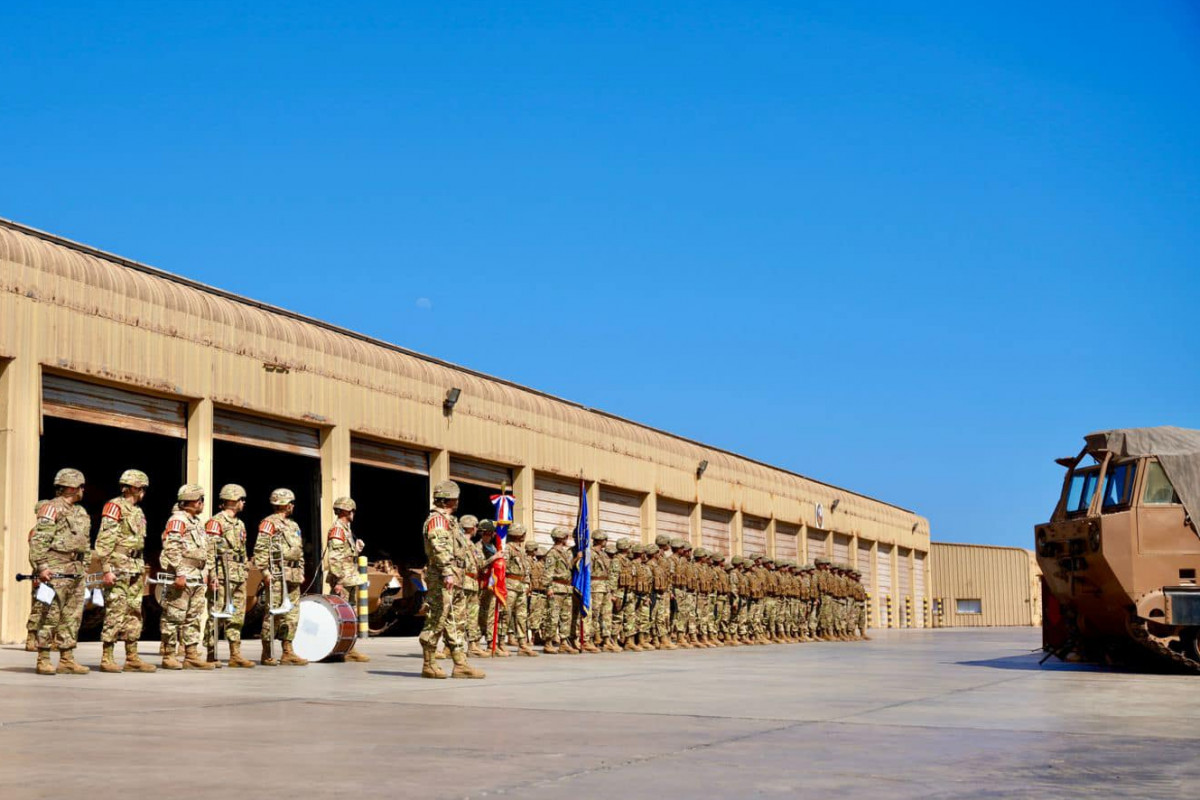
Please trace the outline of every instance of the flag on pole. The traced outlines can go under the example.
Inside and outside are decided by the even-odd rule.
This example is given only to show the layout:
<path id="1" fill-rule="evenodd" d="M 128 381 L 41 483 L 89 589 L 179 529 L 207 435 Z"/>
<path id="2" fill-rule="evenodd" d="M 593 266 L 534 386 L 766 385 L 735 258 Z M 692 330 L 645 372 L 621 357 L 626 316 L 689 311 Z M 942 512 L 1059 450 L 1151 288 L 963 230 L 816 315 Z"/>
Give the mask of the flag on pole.
<path id="1" fill-rule="evenodd" d="M 590 574 L 592 558 L 586 490 L 585 482 L 580 478 L 579 514 L 575 531 L 576 565 L 572 581 L 574 589 L 578 594 L 582 616 L 587 616 L 590 610 L 591 598 L 591 583 Z"/>
<path id="2" fill-rule="evenodd" d="M 497 539 L 497 551 L 501 556 L 491 564 L 488 586 L 498 600 L 497 607 L 506 605 L 507 596 L 506 583 L 506 562 L 503 556 L 504 547 L 509 527 L 513 521 L 514 498 L 509 492 L 509 488 L 505 484 L 498 495 L 491 495 L 491 501 L 494 507 Z"/>

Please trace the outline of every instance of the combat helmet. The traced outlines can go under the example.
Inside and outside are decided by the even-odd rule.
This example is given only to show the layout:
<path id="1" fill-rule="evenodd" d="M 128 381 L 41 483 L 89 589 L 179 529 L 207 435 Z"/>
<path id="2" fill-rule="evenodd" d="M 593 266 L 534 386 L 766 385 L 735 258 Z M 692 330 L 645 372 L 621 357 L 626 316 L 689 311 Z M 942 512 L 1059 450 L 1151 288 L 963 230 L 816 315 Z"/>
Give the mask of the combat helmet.
<path id="1" fill-rule="evenodd" d="M 568 537 L 569 533 L 564 527 L 554 527 L 550 534 L 553 541 L 563 541 Z"/>
<path id="2" fill-rule="evenodd" d="M 295 495 L 291 490 L 284 488 L 280 488 L 273 491 L 270 495 L 269 501 L 272 506 L 284 506 L 295 502 Z"/>
<path id="3" fill-rule="evenodd" d="M 512 523 L 509 527 L 508 536 L 514 539 L 522 539 L 526 537 L 527 533 L 526 529 L 522 523 Z"/>
<path id="4" fill-rule="evenodd" d="M 482 534 L 494 534 L 497 529 L 493 520 L 485 519 L 478 522 L 477 530 Z"/>
<path id="5" fill-rule="evenodd" d="M 185 484 L 179 488 L 177 495 L 177 501 L 181 503 L 186 502 L 190 502 L 202 500 L 205 495 L 203 487 L 197 484 Z"/>
<path id="6" fill-rule="evenodd" d="M 524 549 L 527 554 L 536 554 L 538 547 L 538 543 L 534 540 L 527 540 L 524 545 Z"/>
<path id="7" fill-rule="evenodd" d="M 356 503 L 351 497 L 339 497 L 334 502 L 332 506 L 334 510 L 349 511 L 356 511 Z"/>
<path id="8" fill-rule="evenodd" d="M 607 532 L 602 529 L 599 529 L 593 532 L 592 537 L 593 541 L 598 543 L 602 543 L 607 541 L 609 537 Z"/>
<path id="9" fill-rule="evenodd" d="M 644 545 L 645 554 L 652 556 L 657 555 L 660 551 L 658 545 L 653 543 L 651 543 Z"/>
<path id="10" fill-rule="evenodd" d="M 149 480 L 147 474 L 141 470 L 131 469 L 127 469 L 121 475 L 119 481 L 119 485 L 137 488 L 144 488 L 149 486 Z"/>
<path id="11" fill-rule="evenodd" d="M 617 553 L 619 549 L 618 546 L 618 542 L 610 540 L 605 543 L 604 547 L 604 551 L 606 554 L 613 555 Z"/>
<path id="12" fill-rule="evenodd" d="M 467 514 L 461 517 L 459 521 L 460 526 L 464 529 L 470 529 L 478 527 L 479 521 L 476 516 Z"/>
<path id="13" fill-rule="evenodd" d="M 85 485 L 85 479 L 83 473 L 77 469 L 69 468 L 60 469 L 56 474 L 53 483 L 57 487 L 74 488 L 78 488 Z"/>
<path id="14" fill-rule="evenodd" d="M 244 499 L 248 496 L 245 490 L 241 485 L 231 483 L 222 486 L 218 496 L 221 501 L 231 501 L 236 502 Z"/>
<path id="15" fill-rule="evenodd" d="M 684 539 L 676 537 L 678 538 L 671 538 L 670 545 L 673 550 L 681 550 L 685 547 L 686 543 Z"/>
<path id="16" fill-rule="evenodd" d="M 660 548 L 671 546 L 671 537 L 666 534 L 658 534 L 655 538 L 654 544 Z"/>
<path id="17" fill-rule="evenodd" d="M 623 552 L 631 550 L 633 543 L 631 539 L 627 538 L 622 538 L 615 543 L 618 551 Z"/>
<path id="18" fill-rule="evenodd" d="M 433 496 L 435 500 L 457 500 L 460 496 L 460 487 L 454 481 L 448 480 L 444 480 L 435 485 L 433 492 Z"/>

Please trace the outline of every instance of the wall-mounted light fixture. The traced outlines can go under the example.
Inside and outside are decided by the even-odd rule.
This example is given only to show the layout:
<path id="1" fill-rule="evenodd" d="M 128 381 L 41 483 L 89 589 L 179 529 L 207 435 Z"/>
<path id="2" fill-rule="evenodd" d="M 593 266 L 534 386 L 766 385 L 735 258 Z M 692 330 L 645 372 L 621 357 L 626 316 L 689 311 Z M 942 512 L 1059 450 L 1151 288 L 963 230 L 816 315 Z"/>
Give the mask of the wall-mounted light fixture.
<path id="1" fill-rule="evenodd" d="M 709 463 L 707 460 L 701 460 L 698 465 L 696 472 L 697 479 L 699 479 L 704 473 L 708 467 Z"/>
<path id="2" fill-rule="evenodd" d="M 919 523 L 914 522 L 911 529 L 914 534 L 918 531 Z"/>
<path id="3" fill-rule="evenodd" d="M 831 512 L 836 511 L 840 503 L 840 498 L 835 498 L 832 502 L 830 508 Z"/>
<path id="4" fill-rule="evenodd" d="M 454 387 L 449 389 L 446 394 L 443 404 L 443 410 L 446 417 L 451 415 L 461 395 L 461 388 Z"/>

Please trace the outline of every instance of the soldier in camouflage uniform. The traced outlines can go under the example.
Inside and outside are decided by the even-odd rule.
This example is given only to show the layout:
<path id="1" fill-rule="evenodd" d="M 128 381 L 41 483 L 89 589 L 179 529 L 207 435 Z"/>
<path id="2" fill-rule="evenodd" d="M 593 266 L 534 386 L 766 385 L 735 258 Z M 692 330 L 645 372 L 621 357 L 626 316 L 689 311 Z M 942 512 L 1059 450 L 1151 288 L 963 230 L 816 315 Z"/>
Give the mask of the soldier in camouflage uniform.
<path id="1" fill-rule="evenodd" d="M 730 593 L 729 574 L 723 554 L 718 553 L 713 554 L 715 573 L 715 632 L 714 641 L 721 646 L 728 645 L 730 604 Z"/>
<path id="2" fill-rule="evenodd" d="M 206 609 L 206 588 L 215 589 L 213 551 L 209 548 L 208 538 L 201 526 L 198 516 L 204 505 L 204 489 L 196 484 L 187 484 L 178 489 L 176 510 L 169 519 L 163 536 L 164 542 L 160 563 L 164 570 L 174 575 L 174 580 L 164 587 L 161 629 L 163 640 L 173 642 L 180 638 L 185 648 L 185 658 L 182 664 L 177 660 L 173 647 L 163 658 L 162 667 L 169 669 L 213 669 L 216 665 L 205 660 L 199 652 Z"/>
<path id="3" fill-rule="evenodd" d="M 90 517 L 80 504 L 85 481 L 82 473 L 74 469 L 62 469 L 55 476 L 55 497 L 38 508 L 36 526 L 30 542 L 29 561 L 38 580 L 49 585 L 55 592 L 50 604 L 37 603 L 39 614 L 36 640 L 38 651 L 36 670 L 38 674 L 87 674 L 90 670 L 76 662 L 74 655 L 83 608 L 86 573 L 90 552 Z M 61 652 L 57 669 L 50 662 L 50 652 L 52 645 Z"/>
<path id="4" fill-rule="evenodd" d="M 553 544 L 544 561 L 549 590 L 544 651 L 548 654 L 564 653 L 575 654 L 580 651 L 570 644 L 573 590 L 571 585 L 572 567 L 572 555 L 566 543 L 569 533 L 565 528 L 557 527 L 551 531 Z"/>
<path id="5" fill-rule="evenodd" d="M 507 602 L 505 612 L 509 634 L 515 637 L 519 656 L 535 657 L 537 653 L 531 648 L 529 638 L 529 602 L 533 561 L 525 549 L 526 529 L 521 523 L 514 523 L 510 525 L 505 545 Z"/>
<path id="6" fill-rule="evenodd" d="M 593 546 L 591 573 L 592 611 L 595 642 L 599 644 L 601 649 L 608 652 L 616 652 L 621 649 L 616 645 L 613 627 L 613 565 L 611 556 L 607 553 L 608 535 L 605 530 L 597 530 L 592 534 Z"/>
<path id="7" fill-rule="evenodd" d="M 547 613 L 548 583 L 544 563 L 547 553 L 547 548 L 538 545 L 534 540 L 528 540 L 525 545 L 526 551 L 531 557 L 529 615 L 529 623 L 534 645 L 543 645 L 547 640 L 544 634 L 544 630 Z"/>
<path id="8" fill-rule="evenodd" d="M 492 565 L 504 556 L 497 535 L 494 521 L 485 519 L 480 522 L 478 528 L 479 538 L 479 562 L 480 608 L 478 617 L 483 636 L 484 648 L 492 657 L 510 657 L 504 646 L 506 619 L 504 609 L 498 609 L 499 604 L 493 587 L 488 587 L 493 577 Z M 491 647 L 494 634 L 496 638 L 496 647 L 494 652 Z"/>
<path id="9" fill-rule="evenodd" d="M 634 542 L 627 538 L 623 538 L 616 543 L 617 551 L 613 564 L 613 570 L 617 577 L 617 592 L 614 597 L 614 609 L 615 613 L 614 626 L 618 628 L 622 649 L 628 651 L 641 651 L 636 642 L 636 607 L 635 574 L 633 555 Z"/>
<path id="10" fill-rule="evenodd" d="M 816 570 L 814 574 L 819 595 L 817 603 L 817 639 L 830 642 L 833 638 L 833 598 L 831 592 L 832 574 L 829 568 L 831 562 L 826 558 L 820 557 L 815 560 Z"/>
<path id="11" fill-rule="evenodd" d="M 346 600 L 357 613 L 357 591 L 368 591 L 368 587 L 361 584 L 362 577 L 358 568 L 358 558 L 364 547 L 362 540 L 354 537 L 351 528 L 356 512 L 356 502 L 348 496 L 335 499 L 333 506 L 335 517 L 334 523 L 328 532 L 324 568 L 331 592 Z M 344 657 L 344 661 L 359 662 L 369 662 L 371 658 L 357 650 L 357 637 Z"/>
<path id="12" fill-rule="evenodd" d="M 679 647 L 688 648 L 694 647 L 696 603 L 695 586 L 696 576 L 695 565 L 692 559 L 692 546 L 685 540 L 679 540 L 679 546 L 675 548 L 674 596 L 676 603 L 676 613 L 674 623 L 675 642 Z"/>
<path id="13" fill-rule="evenodd" d="M 238 484 L 227 484 L 221 488 L 218 496 L 223 508 L 204 525 L 214 560 L 224 559 L 227 574 L 229 597 L 225 595 L 226 587 L 219 583 L 211 601 L 211 608 L 222 611 L 232 602 L 232 617 L 223 620 L 211 619 L 205 636 L 209 662 L 217 663 L 216 650 L 219 623 L 223 623 L 225 636 L 230 648 L 229 666 L 235 668 L 253 668 L 255 664 L 241 654 L 242 629 L 246 610 L 247 551 L 246 542 L 246 527 L 240 516 L 245 504 L 246 491 Z"/>
<path id="14" fill-rule="evenodd" d="M 38 652 L 37 639 L 37 632 L 42 615 L 42 604 L 37 601 L 36 596 L 40 582 L 36 574 L 31 576 L 31 609 L 26 623 L 27 635 L 25 650 L 34 653 Z M 50 500 L 39 500 L 34 506 L 33 512 L 36 519 L 42 507 L 51 502 Z M 27 537 L 27 544 L 31 546 L 32 540 L 37 529 L 36 525 L 29 530 Z"/>
<path id="15" fill-rule="evenodd" d="M 137 470 L 126 470 L 119 479 L 121 494 L 104 505 L 94 553 L 101 561 L 105 614 L 101 636 L 102 646 L 101 672 L 154 672 L 156 668 L 140 659 L 136 648 L 142 631 L 142 600 L 145 578 L 143 555 L 147 521 L 139 505 L 148 487 L 148 478 L 144 472 Z M 124 642 L 126 659 L 124 669 L 115 662 L 114 653 L 116 641 Z"/>
<path id="16" fill-rule="evenodd" d="M 639 603 L 638 607 L 637 624 L 638 644 L 645 650 L 657 650 L 651 638 L 651 622 L 655 604 L 654 589 L 654 575 L 651 559 L 657 554 L 657 546 L 651 543 L 643 546 L 636 562 L 638 574 Z"/>
<path id="17" fill-rule="evenodd" d="M 483 678 L 486 674 L 467 663 L 463 637 L 455 621 L 453 613 L 457 589 L 461 585 L 462 576 L 457 565 L 466 559 L 457 552 L 459 525 L 453 514 L 457 506 L 460 492 L 458 485 L 452 481 L 441 481 L 433 488 L 434 505 L 423 526 L 423 537 L 427 560 L 426 575 L 428 590 L 426 599 L 429 605 L 424 627 L 419 638 L 423 652 L 423 666 L 421 676 L 425 678 L 442 679 L 447 677 L 437 664 L 435 657 L 438 644 L 444 640 L 451 653 L 454 664 L 451 678 Z"/>
<path id="18" fill-rule="evenodd" d="M 658 543 L 652 545 L 654 551 L 649 561 L 651 572 L 651 602 L 652 612 L 650 640 L 656 649 L 676 648 L 669 640 L 670 630 L 671 574 L 669 563 Z M 669 544 L 669 537 L 659 537 Z"/>
<path id="19" fill-rule="evenodd" d="M 483 559 L 481 548 L 476 540 L 477 536 L 478 519 L 473 515 L 464 515 L 459 521 L 461 536 L 457 547 L 461 555 L 461 565 L 463 580 L 454 609 L 457 624 L 467 646 L 468 657 L 485 658 L 490 657 L 490 653 L 479 645 L 482 632 L 480 624 L 480 571 Z M 449 657 L 442 647 L 438 652 L 437 658 Z"/>
<path id="20" fill-rule="evenodd" d="M 777 564 L 773 559 L 764 557 L 763 562 L 766 593 L 763 616 L 765 638 L 772 643 L 781 643 L 778 627 L 779 617 L 780 584 Z"/>
<path id="21" fill-rule="evenodd" d="M 272 591 L 271 584 L 275 579 L 269 566 L 273 550 L 277 561 L 282 553 L 284 575 L 290 607 L 289 611 L 274 616 L 267 612 L 260 636 L 262 644 L 262 657 L 260 663 L 265 666 L 284 664 L 303 666 L 309 663 L 295 653 L 292 645 L 298 622 L 301 585 L 304 579 L 304 563 L 303 540 L 300 528 L 293 519 L 295 496 L 291 490 L 281 488 L 272 492 L 269 500 L 275 512 L 263 519 L 259 526 L 253 553 L 254 564 L 263 572 L 264 591 L 269 606 L 272 594 L 279 596 L 279 589 Z M 278 660 L 273 657 L 272 646 L 273 633 L 282 642 L 283 656 Z"/>
<path id="22" fill-rule="evenodd" d="M 863 640 L 870 640 L 868 633 L 868 621 L 867 604 L 869 596 L 866 588 L 861 581 L 863 574 L 856 570 L 853 574 L 855 581 L 856 614 L 859 637 Z"/>

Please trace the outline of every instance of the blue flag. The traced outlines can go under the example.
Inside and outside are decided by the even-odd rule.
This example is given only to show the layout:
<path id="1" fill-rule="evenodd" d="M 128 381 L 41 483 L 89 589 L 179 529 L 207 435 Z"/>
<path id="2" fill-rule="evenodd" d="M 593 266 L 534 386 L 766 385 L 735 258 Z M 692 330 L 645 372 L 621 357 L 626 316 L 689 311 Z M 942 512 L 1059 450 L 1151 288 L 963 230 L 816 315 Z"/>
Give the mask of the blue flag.
<path id="1" fill-rule="evenodd" d="M 581 478 L 580 485 L 579 515 L 575 531 L 575 549 L 578 556 L 573 576 L 572 583 L 575 591 L 579 594 L 581 614 L 586 617 L 590 611 L 591 595 L 591 580 L 590 575 L 592 558 L 591 545 L 591 537 L 588 522 L 588 509 L 585 483 Z"/>

